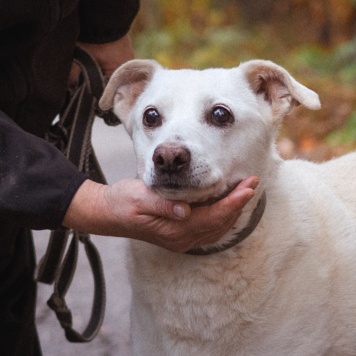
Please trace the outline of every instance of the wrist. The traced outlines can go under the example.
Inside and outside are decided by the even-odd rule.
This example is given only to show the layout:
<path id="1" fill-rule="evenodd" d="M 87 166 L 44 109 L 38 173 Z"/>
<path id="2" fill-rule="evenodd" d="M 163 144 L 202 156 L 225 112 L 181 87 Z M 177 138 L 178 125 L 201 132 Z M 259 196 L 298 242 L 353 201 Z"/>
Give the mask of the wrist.
<path id="1" fill-rule="evenodd" d="M 88 179 L 89 180 L 84 181 L 74 196 L 67 210 L 62 223 L 63 226 L 83 232 L 98 234 L 104 234 L 102 230 L 103 222 L 103 218 L 108 212 L 105 196 L 105 190 L 109 187 L 95 182 Z"/>

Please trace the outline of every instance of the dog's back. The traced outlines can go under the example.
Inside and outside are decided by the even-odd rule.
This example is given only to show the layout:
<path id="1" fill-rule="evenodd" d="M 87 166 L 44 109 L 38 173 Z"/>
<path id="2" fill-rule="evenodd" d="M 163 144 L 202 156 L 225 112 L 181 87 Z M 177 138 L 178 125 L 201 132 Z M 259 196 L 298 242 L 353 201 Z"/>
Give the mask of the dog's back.
<path id="1" fill-rule="evenodd" d="M 348 211 L 353 213 L 354 217 L 356 217 L 356 153 L 353 152 L 336 159 L 331 160 L 320 165 L 321 174 L 325 183 L 329 185 L 331 189 L 335 190 L 335 193 L 339 198 L 347 207 Z M 332 209 L 332 206 L 329 207 Z M 356 235 L 355 238 L 356 241 Z"/>

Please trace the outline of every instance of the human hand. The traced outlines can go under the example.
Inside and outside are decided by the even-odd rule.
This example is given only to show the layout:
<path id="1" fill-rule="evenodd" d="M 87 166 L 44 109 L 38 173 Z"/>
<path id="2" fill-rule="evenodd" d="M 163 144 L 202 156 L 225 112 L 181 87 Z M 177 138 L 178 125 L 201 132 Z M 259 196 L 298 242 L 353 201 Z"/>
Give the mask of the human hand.
<path id="1" fill-rule="evenodd" d="M 243 206 L 255 195 L 253 190 L 258 184 L 258 177 L 249 177 L 244 180 L 225 198 L 212 205 L 191 209 L 187 203 L 170 201 L 163 198 L 145 186 L 141 180 L 122 180 L 112 186 L 103 186 L 91 181 L 86 181 L 79 190 L 67 212 L 63 225 L 83 231 L 100 235 L 119 236 L 126 237 L 148 242 L 175 252 L 184 252 L 194 247 L 210 244 L 216 242 L 230 229 L 241 214 Z"/>
<path id="2" fill-rule="evenodd" d="M 227 197 L 210 206 L 207 206 L 191 209 L 187 203 L 169 201 L 158 195 L 144 185 L 142 181 L 120 182 L 112 187 L 113 191 L 107 190 L 107 198 L 116 214 L 126 222 L 125 226 L 126 230 L 125 236 L 151 243 L 175 252 L 184 252 L 194 247 L 210 244 L 218 241 L 233 225 L 241 214 L 243 206 L 254 196 L 254 192 L 250 187 L 256 187 L 258 181 L 256 177 L 252 177 L 245 180 Z M 131 184 L 131 191 L 128 195 L 126 202 L 116 199 L 123 196 L 123 190 L 127 190 Z"/>
<path id="3" fill-rule="evenodd" d="M 98 44 L 82 43 L 78 43 L 78 45 L 87 51 L 98 63 L 102 70 L 104 75 L 109 78 L 116 69 L 125 62 L 134 58 L 134 52 L 129 34 L 125 36 L 116 41 L 108 43 Z M 69 85 L 74 87 L 77 82 L 80 72 L 80 67 L 73 62 L 69 78 Z"/>

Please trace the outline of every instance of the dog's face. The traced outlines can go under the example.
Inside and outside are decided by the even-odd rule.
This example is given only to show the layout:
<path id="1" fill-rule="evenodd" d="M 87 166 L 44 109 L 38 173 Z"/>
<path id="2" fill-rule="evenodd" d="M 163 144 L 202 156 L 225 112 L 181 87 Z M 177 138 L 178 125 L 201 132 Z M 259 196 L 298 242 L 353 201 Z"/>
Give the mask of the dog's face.
<path id="1" fill-rule="evenodd" d="M 295 81 L 285 70 L 270 62 L 264 61 L 251 61 L 232 69 L 182 70 L 169 70 L 162 68 L 157 62 L 146 60 L 135 60 L 124 65 L 115 72 L 106 89 L 99 105 L 106 110 L 114 106 L 114 111 L 122 121 L 133 140 L 137 158 L 138 174 L 148 186 L 170 199 L 192 202 L 203 202 L 226 195 L 236 184 L 247 176 L 252 175 L 263 177 L 273 152 L 274 139 L 281 118 L 291 110 L 293 106 L 301 104 L 316 110 L 320 105 L 318 97 L 315 93 Z"/>

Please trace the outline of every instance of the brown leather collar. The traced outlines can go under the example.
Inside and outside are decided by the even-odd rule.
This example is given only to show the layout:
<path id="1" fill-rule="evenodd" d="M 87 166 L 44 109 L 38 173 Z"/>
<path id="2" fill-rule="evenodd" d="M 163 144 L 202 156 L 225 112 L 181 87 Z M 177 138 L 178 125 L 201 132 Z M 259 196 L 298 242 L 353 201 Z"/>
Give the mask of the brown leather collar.
<path id="1" fill-rule="evenodd" d="M 258 202 L 252 214 L 246 227 L 237 233 L 235 235 L 233 239 L 225 244 L 224 245 L 208 247 L 196 247 L 189 250 L 184 254 L 195 255 L 209 255 L 225 251 L 236 245 L 241 242 L 245 239 L 254 231 L 261 219 L 265 210 L 266 202 L 266 194 L 267 193 L 263 192 L 261 197 Z"/>

